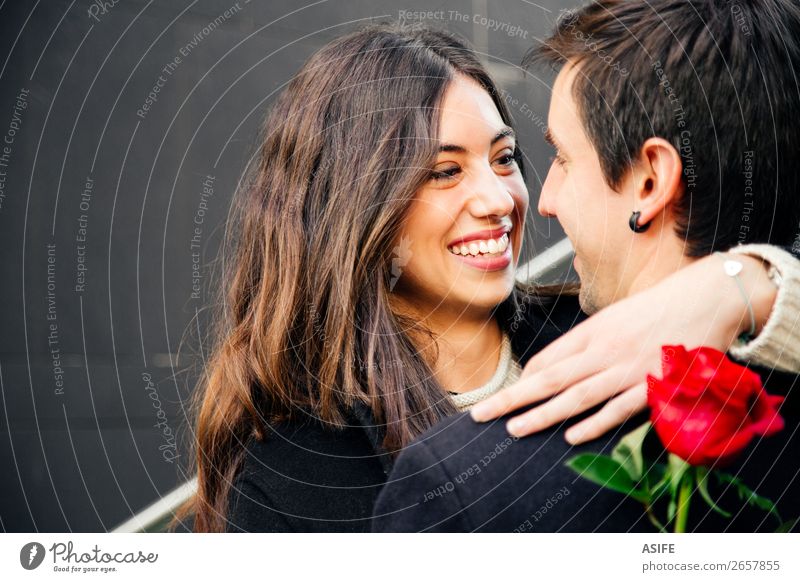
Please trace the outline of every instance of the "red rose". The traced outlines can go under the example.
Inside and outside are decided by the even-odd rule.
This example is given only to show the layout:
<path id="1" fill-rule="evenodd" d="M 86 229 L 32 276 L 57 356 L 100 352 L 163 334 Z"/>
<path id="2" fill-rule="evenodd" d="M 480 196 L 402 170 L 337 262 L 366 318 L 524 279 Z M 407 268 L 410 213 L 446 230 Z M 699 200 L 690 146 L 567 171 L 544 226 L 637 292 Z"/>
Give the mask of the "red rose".
<path id="1" fill-rule="evenodd" d="M 687 352 L 683 346 L 662 346 L 663 379 L 648 375 L 648 401 L 651 411 L 651 421 L 665 448 L 693 465 L 722 465 L 729 462 L 757 436 L 769 436 L 783 429 L 784 423 L 776 408 L 784 398 L 767 394 L 758 374 L 733 362 L 723 353 L 711 348 L 703 347 Z"/>

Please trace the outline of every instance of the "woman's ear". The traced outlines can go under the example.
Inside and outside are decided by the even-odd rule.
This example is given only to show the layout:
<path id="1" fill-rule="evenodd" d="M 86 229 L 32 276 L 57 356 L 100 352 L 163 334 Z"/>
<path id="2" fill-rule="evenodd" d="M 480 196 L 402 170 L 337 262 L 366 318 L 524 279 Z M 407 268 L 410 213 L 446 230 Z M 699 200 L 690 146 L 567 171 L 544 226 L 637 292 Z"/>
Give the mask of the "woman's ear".
<path id="1" fill-rule="evenodd" d="M 640 150 L 639 167 L 636 172 L 635 193 L 635 210 L 641 211 L 640 224 L 648 223 L 661 214 L 682 195 L 682 163 L 679 153 L 671 143 L 662 138 L 653 137 L 646 140 Z"/>

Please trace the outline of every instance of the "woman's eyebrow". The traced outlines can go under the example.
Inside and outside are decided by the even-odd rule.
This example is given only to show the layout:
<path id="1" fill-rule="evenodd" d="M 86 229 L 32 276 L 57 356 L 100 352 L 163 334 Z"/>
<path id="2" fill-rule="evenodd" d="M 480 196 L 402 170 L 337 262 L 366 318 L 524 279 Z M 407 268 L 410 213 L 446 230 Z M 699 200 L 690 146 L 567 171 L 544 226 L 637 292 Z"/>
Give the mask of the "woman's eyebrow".
<path id="1" fill-rule="evenodd" d="M 516 138 L 514 130 L 510 127 L 505 127 L 499 131 L 491 141 L 491 145 L 495 144 L 502 139 L 506 137 L 509 137 L 513 139 L 517 139 Z"/>
<path id="2" fill-rule="evenodd" d="M 491 146 L 495 145 L 497 142 L 506 137 L 510 137 L 515 139 L 515 133 L 513 129 L 509 127 L 505 127 L 498 132 L 492 139 L 490 143 Z M 445 152 L 466 153 L 467 149 L 462 146 L 451 144 L 441 144 L 439 148 L 439 152 Z"/>

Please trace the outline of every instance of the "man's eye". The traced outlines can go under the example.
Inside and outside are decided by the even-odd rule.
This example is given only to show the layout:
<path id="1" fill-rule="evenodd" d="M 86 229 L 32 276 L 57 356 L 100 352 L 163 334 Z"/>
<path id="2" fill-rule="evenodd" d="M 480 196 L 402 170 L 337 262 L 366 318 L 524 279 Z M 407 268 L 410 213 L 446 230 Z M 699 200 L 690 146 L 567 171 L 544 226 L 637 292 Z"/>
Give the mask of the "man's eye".
<path id="1" fill-rule="evenodd" d="M 461 171 L 460 167 L 456 166 L 454 167 L 448 168 L 440 170 L 433 170 L 430 175 L 431 179 L 439 181 L 444 180 L 452 179 Z"/>
<path id="2" fill-rule="evenodd" d="M 566 160 L 559 154 L 554 155 L 556 156 L 551 157 L 551 163 L 555 163 L 558 165 L 563 168 L 566 164 Z"/>

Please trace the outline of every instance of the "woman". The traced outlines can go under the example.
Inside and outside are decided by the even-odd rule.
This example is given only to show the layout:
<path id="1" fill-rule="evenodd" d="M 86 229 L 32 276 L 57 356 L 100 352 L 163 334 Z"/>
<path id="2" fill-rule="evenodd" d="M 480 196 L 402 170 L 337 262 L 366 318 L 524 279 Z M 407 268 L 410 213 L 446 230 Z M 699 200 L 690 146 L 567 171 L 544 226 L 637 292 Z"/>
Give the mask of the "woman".
<path id="1" fill-rule="evenodd" d="M 180 514 L 194 513 L 194 531 L 367 531 L 374 501 L 396 452 L 436 422 L 513 383 L 528 358 L 582 318 L 574 296 L 555 298 L 514 283 L 528 205 L 520 151 L 515 141 L 510 114 L 482 65 L 460 41 L 444 32 L 379 25 L 337 39 L 312 56 L 282 94 L 267 120 L 258 168 L 242 195 L 224 312 L 204 381 L 197 424 L 198 495 Z"/>

